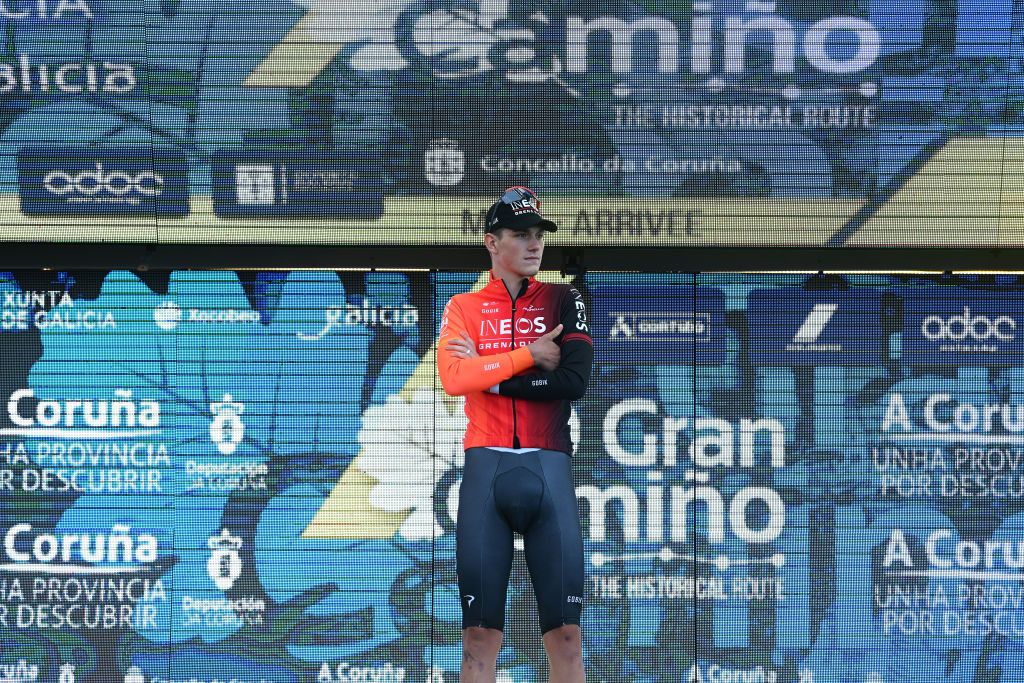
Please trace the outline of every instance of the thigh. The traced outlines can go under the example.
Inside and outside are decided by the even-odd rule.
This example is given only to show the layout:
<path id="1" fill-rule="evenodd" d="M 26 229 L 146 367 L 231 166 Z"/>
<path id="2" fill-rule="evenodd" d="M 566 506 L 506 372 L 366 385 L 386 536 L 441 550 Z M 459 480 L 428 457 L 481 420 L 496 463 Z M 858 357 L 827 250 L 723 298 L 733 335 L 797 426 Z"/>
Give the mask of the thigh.
<path id="1" fill-rule="evenodd" d="M 571 474 L 571 459 L 567 454 L 553 451 L 543 451 L 538 455 L 545 482 L 545 494 L 541 510 L 535 522 L 524 536 L 527 562 L 536 595 L 542 633 L 566 624 L 580 624 L 584 587 L 584 559 L 582 538 L 574 485 Z"/>
<path id="2" fill-rule="evenodd" d="M 459 505 L 456 528 L 456 561 L 464 628 L 479 627 L 503 630 L 507 589 L 513 558 L 513 531 L 496 508 L 493 487 L 495 476 L 502 454 L 485 449 L 475 448 L 467 450 L 463 478 L 459 494 Z"/>

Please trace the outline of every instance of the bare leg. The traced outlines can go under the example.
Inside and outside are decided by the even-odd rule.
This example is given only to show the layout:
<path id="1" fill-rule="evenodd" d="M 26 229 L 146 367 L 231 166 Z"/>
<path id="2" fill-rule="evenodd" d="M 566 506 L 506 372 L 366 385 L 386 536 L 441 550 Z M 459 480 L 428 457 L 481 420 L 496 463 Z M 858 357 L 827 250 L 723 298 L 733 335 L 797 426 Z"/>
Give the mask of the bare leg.
<path id="1" fill-rule="evenodd" d="M 585 677 L 583 665 L 581 631 L 578 625 L 568 624 L 551 630 L 544 634 L 543 639 L 550 667 L 550 683 L 585 683 Z"/>
<path id="2" fill-rule="evenodd" d="M 503 633 L 499 630 L 481 627 L 469 627 L 462 630 L 462 643 L 463 647 L 461 664 L 460 683 L 494 683 L 496 675 L 496 660 L 501 647 Z"/>

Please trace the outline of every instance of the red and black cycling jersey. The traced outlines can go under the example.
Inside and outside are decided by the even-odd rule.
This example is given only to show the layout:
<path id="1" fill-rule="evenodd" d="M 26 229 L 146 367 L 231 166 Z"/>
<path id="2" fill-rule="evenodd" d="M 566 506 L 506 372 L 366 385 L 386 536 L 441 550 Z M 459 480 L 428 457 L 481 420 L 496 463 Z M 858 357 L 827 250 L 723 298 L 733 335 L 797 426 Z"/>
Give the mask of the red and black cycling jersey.
<path id="1" fill-rule="evenodd" d="M 448 303 L 442 317 L 437 348 L 438 373 L 443 387 L 448 394 L 466 396 L 465 408 L 469 423 L 464 441 L 464 448 L 484 447 L 539 448 L 572 453 L 572 444 L 569 431 L 570 401 L 582 396 L 588 384 L 593 360 L 593 347 L 585 303 L 579 291 L 569 285 L 542 283 L 533 278 L 523 279 L 518 291 L 510 294 L 503 281 L 492 274 L 490 282 L 479 291 L 456 295 Z M 564 326 L 556 341 L 561 347 L 560 365 L 551 372 L 537 369 L 526 346 L 556 327 L 560 323 Z M 474 341 L 479 357 L 460 360 L 444 349 L 448 340 L 462 337 L 463 333 Z"/>

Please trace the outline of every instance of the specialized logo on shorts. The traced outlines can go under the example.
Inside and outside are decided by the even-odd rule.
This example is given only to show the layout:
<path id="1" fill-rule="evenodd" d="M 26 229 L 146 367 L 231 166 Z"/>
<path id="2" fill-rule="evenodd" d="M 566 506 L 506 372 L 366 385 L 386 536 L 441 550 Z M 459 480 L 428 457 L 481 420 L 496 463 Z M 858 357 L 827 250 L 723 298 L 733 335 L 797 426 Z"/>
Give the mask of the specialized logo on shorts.
<path id="1" fill-rule="evenodd" d="M 467 603 L 467 607 L 470 607 L 475 599 L 475 595 L 467 595 L 463 597 L 466 599 Z"/>

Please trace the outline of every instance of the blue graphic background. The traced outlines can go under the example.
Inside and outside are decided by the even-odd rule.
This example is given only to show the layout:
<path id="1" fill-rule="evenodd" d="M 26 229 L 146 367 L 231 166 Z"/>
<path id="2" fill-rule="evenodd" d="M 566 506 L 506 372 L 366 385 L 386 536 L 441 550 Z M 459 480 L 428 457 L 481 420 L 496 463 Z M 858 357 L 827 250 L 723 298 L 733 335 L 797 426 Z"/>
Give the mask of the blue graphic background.
<path id="1" fill-rule="evenodd" d="M 959 244 L 952 216 L 980 219 L 987 243 L 1015 242 L 1016 224 L 999 221 L 1020 214 L 1011 194 L 946 193 L 943 178 L 987 192 L 999 184 L 1014 188 L 1024 99 L 1021 4 L 1012 0 L 926 0 L 819 5 L 794 0 L 766 3 L 462 2 L 403 0 L 376 5 L 350 0 L 202 4 L 186 0 L 82 0 L 6 17 L 1 82 L 7 104 L 0 120 L 0 193 L 18 196 L 17 157 L 22 148 L 44 146 L 117 155 L 136 146 L 174 149 L 187 156 L 196 228 L 217 220 L 210 208 L 214 153 L 290 155 L 311 160 L 353 156 L 373 160 L 372 207 L 347 216 L 388 234 L 379 241 L 414 241 L 425 215 L 444 209 L 423 197 L 452 199 L 468 212 L 509 184 L 526 183 L 572 212 L 592 198 L 620 198 L 628 217 L 601 229 L 596 213 L 574 228 L 571 241 L 585 243 L 597 234 L 638 244 L 655 234 L 635 221 L 667 221 L 668 206 L 686 218 L 686 242 L 715 244 L 718 229 L 761 243 L 771 223 L 754 199 L 812 200 L 792 206 L 815 234 L 781 235 L 779 241 L 843 246 L 890 201 L 898 203 L 898 233 L 866 240 L 912 244 Z M 287 214 L 278 205 L 232 212 L 234 219 Z M 448 213 L 430 240 L 460 241 Z M 380 198 L 407 200 L 385 205 L 379 222 Z M 309 220 L 340 218 L 306 211 Z M 742 218 L 719 226 L 716 217 Z"/>
<path id="2" fill-rule="evenodd" d="M 375 676 L 383 680 L 457 681 L 460 619 L 455 581 L 452 494 L 460 474 L 458 405 L 446 406 L 431 373 L 429 352 L 443 303 L 478 279 L 472 273 L 282 272 L 63 273 L 22 271 L 2 277 L 4 396 L 30 388 L 34 396 L 4 410 L 0 447 L 0 617 L 0 667 L 36 666 L 40 682 L 95 681 L 220 680 L 329 683 Z M 721 339 L 722 356 L 693 365 L 692 346 L 648 352 L 598 331 L 596 363 L 588 395 L 575 404 L 577 489 L 584 528 L 588 582 L 583 627 L 589 681 L 672 681 L 759 670 L 779 681 L 1021 681 L 1020 575 L 1024 488 L 1019 474 L 1024 368 L 953 353 L 948 363 L 923 365 L 908 359 L 906 343 L 932 301 L 940 315 L 980 301 L 1014 300 L 1020 284 L 1011 278 L 918 279 L 875 277 L 588 274 L 575 280 L 589 298 L 615 290 L 642 312 L 694 312 L 693 285 L 708 293 L 712 338 Z M 156 433 L 118 441 L 165 445 L 167 458 L 154 464 L 56 463 L 53 444 L 104 444 L 101 438 L 17 432 L 26 416 L 47 420 L 33 403 L 110 400 L 117 389 L 160 406 Z M 869 302 L 855 340 L 880 349 L 876 365 L 825 353 L 816 364 L 761 362 L 774 339 L 792 337 L 816 301 Z M 500 675 L 517 683 L 547 680 L 526 567 L 514 568 Z M 20 559 L 38 537 L 117 533 L 156 538 L 156 555 L 144 561 L 90 560 L 80 545 L 28 569 Z M 132 491 L 105 484 L 92 491 L 18 486 L 46 468 L 90 472 L 138 469 L 159 472 L 159 487 Z M 68 588 L 102 575 L 161 580 L 164 593 L 137 600 L 83 598 Z M 53 607 L 130 605 L 143 622 L 56 627 Z M 755 501 L 738 522 L 730 507 L 753 489 L 774 492 L 784 504 L 784 520 L 769 542 L 742 540 L 737 528 L 768 529 L 769 508 Z M 220 402 L 242 405 L 237 422 L 215 435 Z M 685 593 L 687 579 L 721 580 L 723 595 Z M 689 493 L 725 505 L 720 526 L 712 504 L 676 505 Z M 235 464 L 257 474 L 202 476 L 196 472 Z M 238 544 L 225 554 L 209 544 L 226 531 Z M 7 327 L 8 313 L 29 310 L 30 325 Z M 992 305 L 977 312 L 1019 318 L 1017 309 Z M 61 583 L 58 592 L 32 591 L 36 579 Z M 837 312 L 822 329 L 851 330 Z M 6 545 L 17 524 L 33 527 Z"/>

